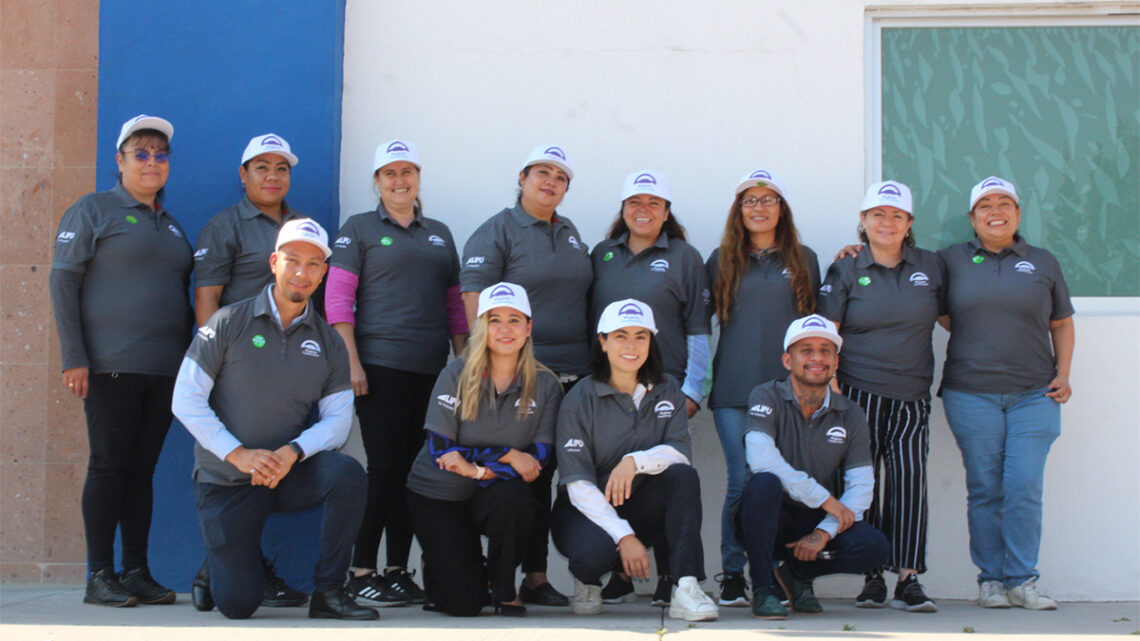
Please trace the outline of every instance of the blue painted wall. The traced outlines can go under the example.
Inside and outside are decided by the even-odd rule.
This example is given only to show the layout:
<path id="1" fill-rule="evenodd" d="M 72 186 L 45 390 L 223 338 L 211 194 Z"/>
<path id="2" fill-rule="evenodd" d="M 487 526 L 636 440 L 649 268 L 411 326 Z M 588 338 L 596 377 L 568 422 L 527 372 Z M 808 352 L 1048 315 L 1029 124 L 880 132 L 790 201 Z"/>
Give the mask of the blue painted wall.
<path id="1" fill-rule="evenodd" d="M 315 218 L 335 235 L 339 218 L 338 194 L 344 17 L 344 0 L 204 0 L 182 3 L 118 0 L 100 3 L 97 189 L 104 190 L 115 185 L 115 144 L 122 122 L 140 112 L 164 117 L 175 125 L 172 166 L 164 203 L 193 239 L 212 215 L 237 201 L 242 195 L 238 174 L 241 154 L 250 137 L 271 131 L 286 138 L 299 158 L 287 200 L 291 206 Z M 150 567 L 157 579 L 185 592 L 204 555 L 193 505 L 191 437 L 176 421 L 170 432 L 155 477 L 155 512 L 151 535 Z M 316 557 L 317 512 L 272 518 L 262 547 L 278 565 L 282 576 L 296 587 L 309 588 Z"/>

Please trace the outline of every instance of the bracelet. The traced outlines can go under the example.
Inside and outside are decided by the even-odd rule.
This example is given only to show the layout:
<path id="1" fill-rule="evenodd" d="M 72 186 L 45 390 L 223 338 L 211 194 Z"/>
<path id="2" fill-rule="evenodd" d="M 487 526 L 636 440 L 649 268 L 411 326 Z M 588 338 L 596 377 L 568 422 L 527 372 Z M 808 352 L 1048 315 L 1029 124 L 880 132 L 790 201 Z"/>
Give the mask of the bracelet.
<path id="1" fill-rule="evenodd" d="M 476 474 L 474 477 L 475 480 L 482 480 L 485 476 L 487 471 L 486 467 L 476 464 L 476 470 L 477 468 Z"/>

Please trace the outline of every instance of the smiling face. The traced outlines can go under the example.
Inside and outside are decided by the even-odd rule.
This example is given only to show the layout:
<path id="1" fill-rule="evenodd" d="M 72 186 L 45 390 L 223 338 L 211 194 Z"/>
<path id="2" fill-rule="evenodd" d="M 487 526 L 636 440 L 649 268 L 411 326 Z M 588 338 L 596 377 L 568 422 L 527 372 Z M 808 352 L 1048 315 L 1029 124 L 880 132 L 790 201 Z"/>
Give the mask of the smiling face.
<path id="1" fill-rule="evenodd" d="M 413 163 L 405 161 L 396 161 L 383 166 L 376 172 L 375 179 L 381 200 L 388 209 L 405 209 L 413 206 L 415 201 L 419 194 L 420 174 L 419 170 Z"/>
<path id="2" fill-rule="evenodd" d="M 905 211 L 897 207 L 882 205 L 868 210 L 860 214 L 862 224 L 869 242 L 874 246 L 886 247 L 896 249 L 901 246 L 909 231 L 913 222 L 913 217 Z"/>
<path id="3" fill-rule="evenodd" d="M 511 307 L 497 307 L 487 311 L 487 348 L 493 355 L 506 356 L 517 356 L 524 346 L 528 337 L 531 335 L 532 321 L 521 312 Z"/>
<path id="4" fill-rule="evenodd" d="M 756 186 L 748 189 L 741 195 L 741 214 L 745 229 L 751 234 L 765 234 L 774 233 L 779 221 L 780 213 L 779 197 L 777 193 L 769 188 Z M 758 201 L 751 206 L 746 206 L 742 203 L 754 199 Z M 760 200 L 770 200 L 770 204 L 762 204 Z"/>
<path id="5" fill-rule="evenodd" d="M 169 146 L 165 139 L 156 134 L 136 133 L 124 141 L 121 152 L 115 156 L 124 189 L 133 197 L 141 202 L 152 203 L 158 191 L 163 188 L 168 179 L 170 167 L 169 159 L 165 162 L 159 162 L 154 155 L 159 152 L 169 152 Z M 140 161 L 136 155 L 139 151 L 150 155 L 146 161 Z"/>
<path id="6" fill-rule="evenodd" d="M 975 232 L 985 245 L 992 247 L 1005 247 L 1014 245 L 1014 237 L 1018 229 L 1020 218 L 1020 208 L 1011 197 L 1003 194 L 995 193 L 983 197 L 976 203 L 974 208 L 969 215 Z"/>
<path id="7" fill-rule="evenodd" d="M 646 194 L 636 194 L 624 200 L 622 208 L 622 217 L 630 231 L 630 238 L 656 242 L 669 215 L 669 207 L 667 201 L 659 197 Z"/>
<path id="8" fill-rule="evenodd" d="M 310 297 L 320 284 L 327 270 L 324 253 L 321 249 L 310 243 L 302 241 L 293 241 L 283 245 L 275 252 L 270 255 L 269 264 L 275 279 L 277 293 L 293 303 L 303 303 Z"/>
<path id="9" fill-rule="evenodd" d="M 599 334 L 598 339 L 602 349 L 607 357 L 612 373 L 619 372 L 636 376 L 648 358 L 652 336 L 651 331 L 643 327 L 630 326 L 613 331 L 608 334 Z"/>
<path id="10" fill-rule="evenodd" d="M 287 159 L 277 154 L 267 153 L 252 158 L 245 166 L 239 167 L 239 174 L 245 187 L 246 194 L 250 201 L 260 209 L 277 210 L 290 189 L 291 167 Z"/>
<path id="11" fill-rule="evenodd" d="M 782 362 L 792 378 L 803 387 L 818 388 L 826 386 L 837 370 L 838 360 L 838 352 L 834 343 L 826 338 L 809 337 L 800 340 L 790 346 L 782 357 Z"/>
<path id="12" fill-rule="evenodd" d="M 568 189 L 569 177 L 564 171 L 553 165 L 544 163 L 538 163 L 531 166 L 519 174 L 519 183 L 521 191 L 520 199 L 525 210 L 533 215 L 537 213 L 552 212 L 561 202 Z"/>

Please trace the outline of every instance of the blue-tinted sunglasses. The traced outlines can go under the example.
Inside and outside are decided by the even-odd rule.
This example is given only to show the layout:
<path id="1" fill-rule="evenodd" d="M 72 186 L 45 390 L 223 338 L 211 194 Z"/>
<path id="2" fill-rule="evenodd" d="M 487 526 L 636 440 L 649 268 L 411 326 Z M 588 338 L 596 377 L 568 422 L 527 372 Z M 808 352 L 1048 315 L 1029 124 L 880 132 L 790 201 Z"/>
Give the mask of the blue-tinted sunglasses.
<path id="1" fill-rule="evenodd" d="M 137 149 L 128 153 L 132 153 L 135 159 L 142 163 L 148 162 L 153 157 L 156 163 L 163 164 L 168 162 L 172 152 L 168 151 L 161 151 L 153 153 L 154 154 L 142 149 Z"/>

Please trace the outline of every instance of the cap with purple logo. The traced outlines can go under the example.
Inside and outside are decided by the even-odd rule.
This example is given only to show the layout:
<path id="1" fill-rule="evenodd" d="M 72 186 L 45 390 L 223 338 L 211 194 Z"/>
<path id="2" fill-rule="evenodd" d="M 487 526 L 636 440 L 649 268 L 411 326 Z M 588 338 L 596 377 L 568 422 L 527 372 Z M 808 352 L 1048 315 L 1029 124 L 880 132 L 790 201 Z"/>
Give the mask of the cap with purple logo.
<path id="1" fill-rule="evenodd" d="M 116 145 L 116 149 L 120 149 L 125 141 L 134 133 L 138 131 L 150 129 L 156 130 L 162 133 L 166 136 L 168 142 L 172 140 L 174 131 L 173 126 L 170 122 L 162 118 L 141 114 L 126 121 L 122 126 Z"/>
<path id="2" fill-rule="evenodd" d="M 843 340 L 838 333 L 837 327 L 833 322 L 818 314 L 814 314 L 794 320 L 787 329 L 784 340 L 784 348 L 785 352 L 794 344 L 802 339 L 815 337 L 824 338 L 833 342 L 836 346 L 837 354 L 842 346 Z"/>
<path id="3" fill-rule="evenodd" d="M 296 166 L 299 161 L 298 157 L 291 153 L 291 147 L 285 139 L 273 133 L 268 133 L 256 136 L 250 140 L 243 153 L 240 164 L 244 164 L 260 155 L 270 153 L 280 155 L 288 161 L 291 167 Z"/>
<path id="4" fill-rule="evenodd" d="M 419 159 L 417 147 L 412 143 L 405 140 L 395 139 L 384 142 L 377 146 L 374 156 L 373 167 L 374 172 L 393 162 L 404 161 L 411 163 L 422 170 L 422 166 Z"/>
<path id="5" fill-rule="evenodd" d="M 738 182 L 734 194 L 738 195 L 752 187 L 761 187 L 769 189 L 773 191 L 782 198 L 786 198 L 782 181 L 780 177 L 775 173 L 765 169 L 757 169 L 744 176 Z"/>
<path id="6" fill-rule="evenodd" d="M 627 327 L 640 327 L 648 329 L 654 334 L 658 333 L 652 309 L 646 304 L 638 300 L 630 298 L 613 302 L 606 306 L 599 319 L 597 330 L 598 334 L 606 334 Z"/>
<path id="7" fill-rule="evenodd" d="M 630 174 L 624 181 L 621 194 L 621 200 L 624 201 L 632 196 L 642 194 L 656 196 L 667 201 L 672 201 L 668 180 L 662 173 L 651 170 L 644 170 Z"/>
<path id="8" fill-rule="evenodd" d="M 529 299 L 525 289 L 519 285 L 507 282 L 500 282 L 486 288 L 480 292 L 479 296 L 476 317 L 480 316 L 493 309 L 500 307 L 506 307 L 517 310 L 528 317 L 532 315 Z"/>
<path id="9" fill-rule="evenodd" d="M 990 194 L 997 193 L 1005 195 L 1011 198 L 1015 204 L 1019 204 L 1019 197 L 1013 184 L 999 177 L 991 176 L 980 182 L 971 189 L 970 210 L 972 211 L 980 199 Z"/>
<path id="10" fill-rule="evenodd" d="M 321 249 L 326 259 L 332 254 L 328 244 L 328 235 L 324 228 L 314 220 L 309 218 L 298 218 L 290 220 L 282 225 L 278 235 L 275 247 L 276 252 L 286 244 L 297 241 L 309 243 Z"/>
<path id="11" fill-rule="evenodd" d="M 889 206 L 898 208 L 909 214 L 913 214 L 911 191 L 908 186 L 900 182 L 892 180 L 874 183 L 867 188 L 861 207 L 861 211 L 866 211 L 881 206 Z"/>
<path id="12" fill-rule="evenodd" d="M 524 162 L 524 169 L 536 164 L 550 164 L 557 167 L 566 173 L 568 179 L 572 180 L 574 176 L 573 165 L 570 157 L 563 147 L 556 145 L 539 145 L 533 149 Z"/>

